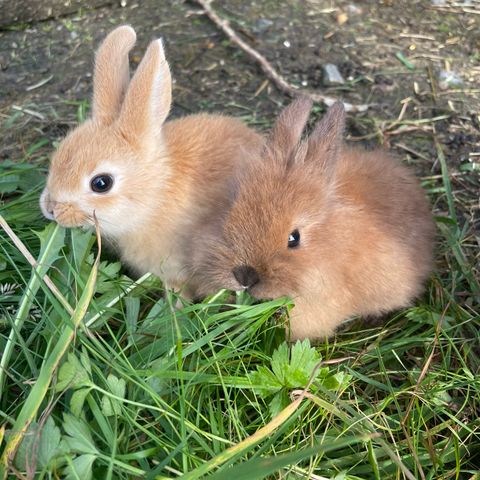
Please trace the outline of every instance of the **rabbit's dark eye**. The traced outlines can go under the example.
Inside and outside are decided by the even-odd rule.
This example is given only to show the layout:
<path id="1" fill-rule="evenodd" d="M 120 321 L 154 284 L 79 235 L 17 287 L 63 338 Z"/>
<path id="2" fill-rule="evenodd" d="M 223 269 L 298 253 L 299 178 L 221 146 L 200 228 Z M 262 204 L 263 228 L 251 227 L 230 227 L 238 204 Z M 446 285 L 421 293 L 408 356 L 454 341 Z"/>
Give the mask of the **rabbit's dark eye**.
<path id="1" fill-rule="evenodd" d="M 294 248 L 298 246 L 300 242 L 300 233 L 297 228 L 296 230 L 292 231 L 289 235 L 288 242 L 288 248 Z"/>
<path id="2" fill-rule="evenodd" d="M 105 193 L 109 191 L 112 187 L 114 182 L 113 177 L 107 174 L 101 174 L 92 178 L 90 185 L 93 192 L 100 193 Z"/>

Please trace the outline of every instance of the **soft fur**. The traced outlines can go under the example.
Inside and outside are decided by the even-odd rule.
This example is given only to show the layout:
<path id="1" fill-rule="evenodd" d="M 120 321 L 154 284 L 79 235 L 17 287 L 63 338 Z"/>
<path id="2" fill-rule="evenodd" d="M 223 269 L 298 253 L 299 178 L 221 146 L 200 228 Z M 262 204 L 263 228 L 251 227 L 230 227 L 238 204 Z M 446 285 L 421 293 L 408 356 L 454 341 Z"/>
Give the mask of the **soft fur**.
<path id="1" fill-rule="evenodd" d="M 92 225 L 94 211 L 103 234 L 117 246 L 123 259 L 139 272 L 151 271 L 160 276 L 171 287 L 183 287 L 187 280 L 186 263 L 190 256 L 192 233 L 229 200 L 228 178 L 236 169 L 255 158 L 263 142 L 261 137 L 233 118 L 203 114 L 191 116 L 165 123 L 171 104 L 171 77 L 161 41 L 157 40 L 151 43 L 133 78 L 129 81 L 128 54 L 137 39 L 132 27 L 122 26 L 110 33 L 99 48 L 96 57 L 92 117 L 74 130 L 64 139 L 52 159 L 47 184 L 40 201 L 45 216 L 67 227 Z M 109 173 L 115 178 L 112 190 L 101 194 L 93 192 L 90 187 L 91 178 L 100 173 Z"/>
<path id="2" fill-rule="evenodd" d="M 284 110 L 277 121 L 263 154 L 262 161 L 238 178 L 237 194 L 232 207 L 222 220 L 207 224 L 195 240 L 196 247 L 194 274 L 205 295 L 221 287 L 236 290 L 246 287 L 253 296 L 264 299 L 290 295 L 296 303 L 291 316 L 291 338 L 319 338 L 331 335 L 344 319 L 356 315 L 378 315 L 410 304 L 422 291 L 424 282 L 431 271 L 434 228 L 428 203 L 418 182 L 409 170 L 383 151 L 370 152 L 345 147 L 342 140 L 345 117 L 343 106 L 340 102 L 331 107 L 306 141 L 301 136 L 311 110 L 311 100 L 302 96 Z M 234 268 L 251 266 L 258 276 L 256 284 L 242 286 L 234 274 Z M 289 234 L 296 229 L 300 232 L 300 245 L 288 249 Z"/>

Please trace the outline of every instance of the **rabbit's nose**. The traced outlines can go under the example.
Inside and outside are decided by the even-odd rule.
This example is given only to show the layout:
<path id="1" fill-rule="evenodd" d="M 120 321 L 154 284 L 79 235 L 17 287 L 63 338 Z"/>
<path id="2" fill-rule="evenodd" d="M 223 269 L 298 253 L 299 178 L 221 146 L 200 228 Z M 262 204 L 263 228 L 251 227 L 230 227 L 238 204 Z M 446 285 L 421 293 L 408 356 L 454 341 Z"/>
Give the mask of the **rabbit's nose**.
<path id="1" fill-rule="evenodd" d="M 260 279 L 257 271 L 252 267 L 248 265 L 240 265 L 242 266 L 235 267 L 232 271 L 235 278 L 243 288 L 250 288 L 259 282 Z"/>
<path id="2" fill-rule="evenodd" d="M 40 198 L 40 204 L 42 212 L 46 218 L 50 220 L 54 220 L 55 218 L 54 214 L 54 210 L 56 203 L 56 202 L 52 200 L 47 190 L 48 189 L 44 189 Z"/>

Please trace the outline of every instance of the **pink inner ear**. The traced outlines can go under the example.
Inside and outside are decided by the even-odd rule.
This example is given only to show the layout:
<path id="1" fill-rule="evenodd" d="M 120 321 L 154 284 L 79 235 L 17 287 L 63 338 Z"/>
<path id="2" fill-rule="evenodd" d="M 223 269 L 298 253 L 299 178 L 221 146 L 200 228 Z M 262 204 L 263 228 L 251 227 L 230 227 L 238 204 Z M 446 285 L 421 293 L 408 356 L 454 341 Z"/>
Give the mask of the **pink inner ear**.
<path id="1" fill-rule="evenodd" d="M 299 143 L 293 155 L 292 162 L 292 164 L 296 164 L 299 165 L 304 163 L 308 150 L 308 142 L 304 140 Z"/>
<path id="2" fill-rule="evenodd" d="M 161 131 L 162 126 L 168 115 L 171 104 L 171 76 L 169 67 L 165 57 L 161 40 L 156 40 L 150 44 L 145 55 L 131 81 L 125 97 L 118 122 L 119 128 L 123 135 L 128 141 L 137 146 L 145 146 L 150 144 Z"/>
<path id="3" fill-rule="evenodd" d="M 276 153 L 276 157 L 290 163 L 298 150 L 303 131 L 308 120 L 313 103 L 310 97 L 304 96 L 300 96 L 284 109 L 283 109 L 274 125 L 268 144 L 271 151 Z"/>
<path id="4" fill-rule="evenodd" d="M 343 142 L 343 134 L 345 126 L 345 110 L 342 102 L 337 102 L 330 107 L 322 119 L 318 122 L 308 140 L 308 148 L 307 157 L 315 158 L 320 156 L 325 157 L 325 161 L 332 161 L 337 154 Z"/>

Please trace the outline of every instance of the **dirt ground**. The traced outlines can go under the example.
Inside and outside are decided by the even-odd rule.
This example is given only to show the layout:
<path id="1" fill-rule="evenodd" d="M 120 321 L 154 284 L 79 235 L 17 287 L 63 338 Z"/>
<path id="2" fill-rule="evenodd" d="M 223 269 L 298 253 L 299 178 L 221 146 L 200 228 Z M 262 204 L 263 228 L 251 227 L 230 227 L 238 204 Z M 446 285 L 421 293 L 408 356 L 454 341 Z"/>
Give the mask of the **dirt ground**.
<path id="1" fill-rule="evenodd" d="M 349 114 L 348 130 L 349 140 L 391 147 L 423 177 L 425 186 L 433 192 L 442 187 L 437 144 L 443 149 L 453 180 L 454 193 L 461 216 L 471 224 L 471 248 L 479 248 L 480 90 L 480 2 L 386 0 L 382 1 L 270 0 L 225 0 L 212 3 L 217 12 L 227 19 L 247 42 L 266 56 L 282 76 L 295 85 L 342 98 L 352 103 L 372 103 L 367 113 Z M 91 95 L 93 52 L 105 34 L 118 24 L 129 23 L 137 30 L 138 42 L 131 57 L 132 68 L 138 64 L 149 40 L 163 36 L 175 81 L 173 117 L 203 110 L 224 112 L 240 117 L 262 129 L 267 128 L 288 98 L 272 86 L 255 63 L 227 39 L 194 2 L 166 0 L 123 0 L 106 6 L 36 23 L 11 25 L 0 31 L 0 162 L 7 159 L 37 161 L 45 165 L 54 142 L 77 122 L 79 109 L 84 108 Z M 346 81 L 343 85 L 327 86 L 322 67 L 327 63 L 335 64 Z M 432 197 L 436 213 L 442 215 L 447 208 L 442 194 Z M 441 70 L 453 77 L 452 83 L 442 81 Z M 320 114 L 324 107 L 319 105 L 315 111 Z"/>

